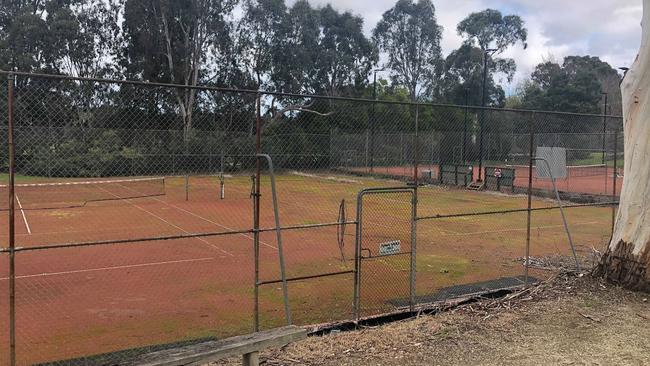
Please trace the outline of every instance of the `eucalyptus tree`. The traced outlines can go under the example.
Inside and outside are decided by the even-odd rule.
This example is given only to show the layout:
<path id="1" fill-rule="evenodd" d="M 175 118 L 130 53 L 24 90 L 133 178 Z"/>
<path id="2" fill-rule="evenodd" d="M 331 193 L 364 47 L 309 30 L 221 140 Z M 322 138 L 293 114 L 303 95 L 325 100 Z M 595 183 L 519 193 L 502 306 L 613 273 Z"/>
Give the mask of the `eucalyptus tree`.
<path id="1" fill-rule="evenodd" d="M 243 0 L 243 16 L 238 25 L 236 37 L 240 40 L 242 59 L 242 65 L 255 80 L 258 88 L 265 86 L 270 87 L 274 66 L 274 54 L 280 51 L 279 47 L 283 36 L 282 32 L 287 10 L 284 0 Z"/>
<path id="2" fill-rule="evenodd" d="M 440 43 L 442 35 L 442 27 L 437 24 L 434 4 L 429 0 L 398 0 L 394 7 L 385 12 L 373 32 L 373 39 L 379 49 L 387 58 L 386 66 L 390 69 L 393 81 L 406 87 L 412 100 L 417 98 L 421 90 L 434 87 L 436 82 L 436 77 L 441 73 L 442 59 Z"/>
<path id="3" fill-rule="evenodd" d="M 313 90 L 330 95 L 337 96 L 343 93 L 347 95 L 359 95 L 368 82 L 368 78 L 373 66 L 378 61 L 378 54 L 373 44 L 363 33 L 363 19 L 348 12 L 340 13 L 328 5 L 319 10 L 321 33 L 318 50 L 319 56 L 316 60 L 317 76 Z"/>
<path id="4" fill-rule="evenodd" d="M 624 131 L 625 147 L 625 172 L 619 206 L 611 241 L 596 270 L 596 274 L 603 276 L 613 282 L 635 290 L 650 291 L 650 203 L 647 199 L 650 195 L 650 166 L 647 159 L 650 154 L 650 94 L 648 90 L 648 79 L 650 75 L 650 15 L 650 0 L 643 0 L 642 38 L 641 46 L 637 57 L 621 84 L 623 111 L 625 122 Z"/>
<path id="5" fill-rule="evenodd" d="M 486 9 L 480 12 L 472 13 L 460 22 L 457 27 L 458 34 L 464 38 L 464 45 L 457 51 L 451 54 L 447 61 L 448 65 L 456 65 L 466 69 L 461 74 L 465 75 L 460 80 L 464 89 L 470 89 L 470 98 L 473 102 L 477 101 L 478 95 L 482 95 L 483 83 L 485 87 L 485 103 L 491 105 L 502 105 L 504 98 L 502 89 L 494 84 L 494 75 L 498 73 L 505 76 L 508 82 L 512 81 L 516 70 L 516 65 L 514 59 L 492 57 L 500 54 L 518 43 L 522 44 L 523 48 L 527 49 L 527 30 L 524 25 L 524 21 L 517 15 L 503 15 L 500 11 L 492 9 Z"/>
<path id="6" fill-rule="evenodd" d="M 524 107 L 534 109 L 566 111 L 567 112 L 598 113 L 602 111 L 600 104 L 602 97 L 601 92 L 606 90 L 604 83 L 611 78 L 618 78 L 616 71 L 608 64 L 595 57 L 585 56 L 567 56 L 561 64 L 548 61 L 537 66 L 531 76 L 530 80 L 524 88 L 522 100 Z M 620 99 L 620 93 L 612 93 L 611 104 L 617 104 L 617 95 Z"/>
<path id="7" fill-rule="evenodd" d="M 219 72 L 219 63 L 230 56 L 232 49 L 232 13 L 238 0 L 162 0 L 158 1 L 136 0 L 126 0 L 123 28 L 126 40 L 126 56 L 123 60 L 129 74 L 150 81 L 161 81 L 188 86 L 194 86 L 209 79 Z M 196 101 L 196 90 L 191 88 L 177 88 L 173 96 L 174 102 L 182 121 L 185 142 L 187 143 L 193 126 L 193 113 Z"/>

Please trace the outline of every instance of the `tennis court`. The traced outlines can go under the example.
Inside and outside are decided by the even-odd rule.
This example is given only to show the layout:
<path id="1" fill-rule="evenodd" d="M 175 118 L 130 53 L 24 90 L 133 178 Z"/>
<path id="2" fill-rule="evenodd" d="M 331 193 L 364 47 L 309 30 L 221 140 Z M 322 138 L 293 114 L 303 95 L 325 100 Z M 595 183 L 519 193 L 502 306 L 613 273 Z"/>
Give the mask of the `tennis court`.
<path id="1" fill-rule="evenodd" d="M 572 158 L 585 166 L 616 155 L 621 118 L 611 117 L 607 133 L 603 134 L 603 116 L 324 97 L 205 87 L 196 88 L 196 105 L 191 126 L 173 106 L 179 86 L 26 74 L 11 74 L 6 101 L 15 108 L 0 129 L 1 140 L 13 142 L 14 153 L 0 155 L 0 226 L 15 230 L 15 241 L 0 244 L 0 294 L 0 329 L 0 365 L 9 365 L 14 351 L 16 364 L 118 364 L 141 351 L 199 339 L 228 337 L 283 325 L 287 322 L 279 253 L 282 246 L 289 305 L 294 324 L 307 325 L 358 320 L 468 295 L 485 283 L 517 283 L 526 270 L 531 277 L 544 278 L 554 271 L 552 258 L 573 259 L 557 201 L 520 193 L 528 187 L 525 168 L 514 168 L 514 189 L 468 191 L 465 181 L 479 178 L 477 167 L 469 175 L 467 166 L 440 169 L 442 161 L 484 161 L 483 166 L 508 170 L 512 164 L 527 164 L 531 140 L 535 146 L 561 146 L 576 151 Z M 567 201 L 566 215 L 580 261 L 589 260 L 593 248 L 603 248 L 610 236 L 614 202 L 579 204 Z M 558 181 L 559 190 L 601 195 L 610 202 L 610 170 L 595 167 L 571 173 L 566 182 Z M 13 224 L 9 221 L 8 171 L 16 173 Z M 318 113 L 295 110 L 283 114 L 270 112 L 276 106 L 312 106 Z M 275 169 L 277 217 L 274 208 L 270 167 L 259 154 L 270 157 Z M 548 181 L 534 178 L 532 188 L 547 190 Z"/>
<path id="2" fill-rule="evenodd" d="M 60 180 L 38 183 L 18 183 L 15 197 L 20 200 L 16 229 L 18 247 L 55 246 L 59 248 L 18 252 L 16 263 L 18 342 L 38 345 L 37 352 L 22 347 L 18 353 L 19 359 L 29 364 L 209 336 L 237 334 L 251 330 L 253 267 L 252 235 L 248 230 L 253 220 L 250 177 L 243 175 L 224 178 L 225 199 L 220 198 L 220 178 L 212 176 L 181 177 L 140 177 L 128 179 Z M 462 217 L 419 222 L 418 293 L 425 297 L 446 286 L 520 274 L 526 223 L 521 215 L 512 214 L 468 220 Z M 341 199 L 353 203 L 360 189 L 398 184 L 397 181 L 290 172 L 277 176 L 282 227 L 299 226 L 338 221 Z M 291 278 L 351 270 L 354 266 L 354 225 L 349 226 L 342 251 L 338 244 L 337 227 L 286 229 L 284 236 L 287 276 Z M 347 319 L 351 316 L 351 274 L 292 282 L 289 293 L 297 322 L 307 324 Z M 524 207 L 525 197 L 422 187 L 419 193 L 420 216 L 444 215 L 462 210 L 470 212 Z M 371 265 L 364 289 L 365 293 L 388 294 L 367 299 L 365 310 L 372 312 L 391 310 L 388 301 L 399 297 L 399 288 L 387 293 L 385 272 L 404 273 L 409 264 L 383 257 Z M 577 229 L 576 236 L 583 244 L 603 241 L 609 213 L 607 208 L 576 209 L 570 216 Z M 534 247 L 541 254 L 567 251 L 557 211 L 535 213 L 539 242 Z M 368 224 L 377 226 L 377 235 L 387 238 L 396 237 L 394 219 L 408 202 L 397 201 L 371 204 L 375 213 Z M 261 323 L 265 328 L 282 324 L 280 285 L 272 284 L 260 288 Z M 260 271 L 262 281 L 279 279 L 277 243 L 273 232 L 261 232 Z M 263 181 L 262 207 L 271 207 L 267 176 Z M 261 228 L 273 228 L 273 215 L 261 215 Z M 8 274 L 5 266 L 0 273 L 0 287 L 6 290 Z M 354 218 L 355 204 L 346 205 L 346 217 Z M 536 207 L 554 205 L 550 201 L 536 200 Z"/>
<path id="3" fill-rule="evenodd" d="M 614 176 L 616 172 L 616 193 L 620 193 L 622 186 L 622 169 L 602 164 L 567 167 L 567 177 L 556 179 L 557 189 L 562 192 L 575 193 L 579 194 L 611 196 L 613 192 L 614 182 Z M 407 164 L 402 166 L 377 166 L 372 168 L 368 167 L 341 167 L 339 170 L 366 175 L 374 175 L 399 178 L 412 178 L 412 165 Z M 529 173 L 528 166 L 520 165 L 510 165 L 503 163 L 496 163 L 490 162 L 490 168 L 499 167 L 503 169 L 515 169 L 514 187 L 528 189 L 528 179 Z M 426 163 L 419 166 L 421 178 L 426 179 L 430 176 L 432 181 L 436 181 L 439 176 L 439 165 Z M 538 176 L 534 166 L 532 188 L 552 192 L 553 186 L 550 179 Z M 472 173 L 474 180 L 478 180 L 478 166 L 474 165 L 474 169 Z"/>

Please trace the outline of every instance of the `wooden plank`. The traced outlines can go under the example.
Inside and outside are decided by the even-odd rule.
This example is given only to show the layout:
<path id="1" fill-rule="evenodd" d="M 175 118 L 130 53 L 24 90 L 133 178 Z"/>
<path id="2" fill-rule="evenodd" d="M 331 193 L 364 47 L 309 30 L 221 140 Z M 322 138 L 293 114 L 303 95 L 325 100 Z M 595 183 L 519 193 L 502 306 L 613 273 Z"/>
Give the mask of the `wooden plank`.
<path id="1" fill-rule="evenodd" d="M 258 352 L 254 352 L 252 353 L 244 354 L 243 357 L 243 366 L 259 366 L 259 354 Z"/>
<path id="2" fill-rule="evenodd" d="M 234 337 L 216 341 L 209 341 L 181 347 L 147 353 L 134 358 L 123 365 L 158 366 L 172 366 L 202 364 L 233 356 L 255 353 L 263 349 L 273 347 L 280 347 L 307 337 L 307 330 L 296 326 L 283 327 L 241 336 Z"/>

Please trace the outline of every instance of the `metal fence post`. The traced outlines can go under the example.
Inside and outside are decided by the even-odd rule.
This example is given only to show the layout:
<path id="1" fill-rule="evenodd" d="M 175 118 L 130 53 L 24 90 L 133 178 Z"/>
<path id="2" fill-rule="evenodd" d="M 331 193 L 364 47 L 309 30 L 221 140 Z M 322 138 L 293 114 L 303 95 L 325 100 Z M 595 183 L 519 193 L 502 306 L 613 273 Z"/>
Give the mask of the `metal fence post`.
<path id="1" fill-rule="evenodd" d="M 614 131 L 614 148 L 613 171 L 613 179 L 612 198 L 612 202 L 616 202 L 617 188 L 617 166 L 618 162 L 617 158 L 618 152 L 618 131 L 616 128 Z M 615 203 L 612 207 L 612 217 L 611 232 L 612 238 L 614 231 L 616 218 L 618 207 Z"/>
<path id="2" fill-rule="evenodd" d="M 13 109 L 15 76 L 9 73 L 8 78 L 8 149 L 9 203 L 8 217 L 9 223 L 9 235 L 8 239 L 9 245 L 9 316 L 10 366 L 16 366 L 16 328 L 15 317 L 16 313 L 15 304 L 15 234 L 15 223 L 14 219 L 15 209 L 15 157 L 14 134 L 14 113 Z"/>
<path id="3" fill-rule="evenodd" d="M 410 286 L 409 291 L 410 297 L 409 299 L 410 311 L 413 312 L 415 307 L 416 287 L 417 253 L 417 190 L 416 188 L 412 194 L 412 203 L 411 226 L 411 245 L 410 268 Z"/>
<path id="4" fill-rule="evenodd" d="M 419 112 L 419 104 L 416 104 L 415 123 L 415 141 L 414 190 L 412 194 L 412 202 L 411 233 L 412 237 L 411 246 L 410 274 L 409 299 L 410 311 L 414 311 L 415 284 L 416 278 L 416 230 L 417 224 L 416 220 L 417 216 L 417 205 L 419 177 L 418 169 L 419 157 Z"/>
<path id="5" fill-rule="evenodd" d="M 361 263 L 362 227 L 361 223 L 362 217 L 362 203 L 363 195 L 361 190 L 357 195 L 356 223 L 355 242 L 355 268 L 353 302 L 353 317 L 355 322 L 358 322 L 360 318 L 360 297 Z"/>
<path id="6" fill-rule="evenodd" d="M 530 250 L 531 230 L 532 208 L 532 189 L 533 179 L 532 175 L 533 173 L 534 151 L 534 135 L 535 113 L 533 110 L 529 124 L 529 157 L 528 176 L 527 203 L 527 215 L 526 238 L 524 273 L 524 286 L 528 285 L 529 272 Z"/>
<path id="7" fill-rule="evenodd" d="M 419 106 L 417 103 L 415 106 L 415 121 L 414 145 L 415 150 L 414 153 L 414 185 L 416 192 L 417 196 L 417 190 L 419 178 L 418 175 L 419 151 L 418 137 L 419 121 Z"/>
<path id="8" fill-rule="evenodd" d="M 282 239 L 281 234 L 281 226 L 279 216 L 279 211 L 277 194 L 275 178 L 275 174 L 271 157 L 266 154 L 258 154 L 257 157 L 258 162 L 262 158 L 266 159 L 268 166 L 272 192 L 272 202 L 274 214 L 276 237 L 278 248 L 283 296 L 284 300 L 284 308 L 287 325 L 292 325 L 292 318 L 289 304 L 288 287 L 286 276 L 286 271 Z M 256 212 L 259 216 L 259 211 Z"/>
<path id="9" fill-rule="evenodd" d="M 254 269 L 255 273 L 254 278 L 254 332 L 260 331 L 259 324 L 259 267 L 260 219 L 260 191 L 261 179 L 260 175 L 261 171 L 261 166 L 260 159 L 256 159 L 256 172 L 254 182 L 254 195 L 253 199 L 254 203 L 253 233 L 254 259 Z M 256 154 L 261 154 L 261 94 L 258 94 L 256 104 Z"/>
<path id="10" fill-rule="evenodd" d="M 466 149 L 467 147 L 467 129 L 469 106 L 469 89 L 465 89 L 466 95 L 464 113 L 463 135 L 462 150 L 462 163 L 466 165 L 467 159 Z"/>

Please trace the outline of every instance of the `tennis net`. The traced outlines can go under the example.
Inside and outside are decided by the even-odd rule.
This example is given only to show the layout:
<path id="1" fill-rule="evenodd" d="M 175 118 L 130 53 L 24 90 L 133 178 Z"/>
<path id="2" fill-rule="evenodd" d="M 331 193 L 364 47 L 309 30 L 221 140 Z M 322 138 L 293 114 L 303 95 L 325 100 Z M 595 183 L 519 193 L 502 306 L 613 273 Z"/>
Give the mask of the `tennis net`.
<path id="1" fill-rule="evenodd" d="M 93 202 L 116 201 L 165 195 L 165 177 L 149 177 L 147 178 L 140 178 L 105 180 L 73 181 L 62 181 L 42 183 L 15 184 L 15 205 L 16 209 L 34 210 L 72 208 L 83 207 Z M 0 185 L 1 204 L 0 210 L 5 211 L 9 209 L 9 185 Z"/>

